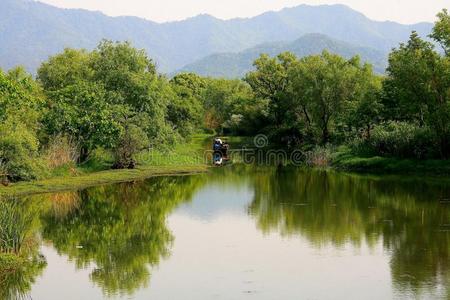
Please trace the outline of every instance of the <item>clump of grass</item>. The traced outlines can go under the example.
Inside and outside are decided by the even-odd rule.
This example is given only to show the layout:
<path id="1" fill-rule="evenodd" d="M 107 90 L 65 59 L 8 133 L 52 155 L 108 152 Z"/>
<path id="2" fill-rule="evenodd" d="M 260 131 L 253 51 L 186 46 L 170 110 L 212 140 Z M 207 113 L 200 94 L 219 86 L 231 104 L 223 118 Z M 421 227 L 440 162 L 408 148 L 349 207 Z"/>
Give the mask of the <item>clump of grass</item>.
<path id="1" fill-rule="evenodd" d="M 310 167 L 316 167 L 323 168 L 328 167 L 331 163 L 331 161 L 333 150 L 330 146 L 318 146 L 313 149 L 313 150 L 306 152 L 305 157 L 305 164 Z"/>
<path id="2" fill-rule="evenodd" d="M 32 226 L 35 216 L 32 214 L 20 208 L 18 201 L 12 200 L 0 200 L 0 252 L 14 254 L 18 255 L 30 248 L 32 243 L 34 242 L 33 235 L 31 234 Z"/>
<path id="3" fill-rule="evenodd" d="M 72 138 L 60 135 L 58 135 L 51 139 L 45 151 L 45 158 L 48 164 L 49 168 L 54 169 L 64 166 L 69 165 L 75 165 L 78 159 L 79 155 L 78 146 L 76 142 L 74 142 Z"/>

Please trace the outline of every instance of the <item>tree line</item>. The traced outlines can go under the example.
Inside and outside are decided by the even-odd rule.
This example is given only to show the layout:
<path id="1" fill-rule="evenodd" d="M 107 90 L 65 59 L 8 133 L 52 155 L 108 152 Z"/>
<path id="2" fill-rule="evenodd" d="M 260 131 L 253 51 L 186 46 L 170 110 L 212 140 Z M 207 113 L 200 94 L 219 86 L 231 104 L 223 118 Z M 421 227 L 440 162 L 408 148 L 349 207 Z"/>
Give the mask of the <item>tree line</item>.
<path id="1" fill-rule="evenodd" d="M 299 58 L 291 53 L 283 53 L 275 57 L 263 55 L 254 62 L 254 69 L 241 80 L 204 78 L 194 74 L 180 74 L 170 78 L 157 72 L 156 65 L 143 50 L 134 49 L 129 43 L 102 41 L 94 51 L 67 49 L 43 62 L 35 79 L 19 67 L 0 74 L 0 177 L 13 181 L 33 179 L 44 175 L 50 169 L 71 161 L 79 164 L 88 161 L 94 150 L 103 149 L 113 154 L 115 168 L 133 168 L 136 163 L 134 155 L 143 149 L 152 148 L 170 149 L 171 145 L 181 142 L 195 132 L 204 131 L 221 134 L 251 135 L 264 132 L 274 142 L 286 147 L 308 149 L 321 145 L 345 145 L 358 155 L 375 155 L 422 159 L 440 158 L 447 159 L 450 155 L 450 15 L 446 9 L 438 14 L 438 19 L 430 36 L 424 39 L 413 32 L 408 42 L 401 44 L 390 53 L 388 67 L 384 76 L 375 75 L 371 65 L 364 63 L 357 57 L 347 59 L 325 51 L 321 54 Z M 51 157 L 58 157 L 60 162 L 49 162 Z"/>

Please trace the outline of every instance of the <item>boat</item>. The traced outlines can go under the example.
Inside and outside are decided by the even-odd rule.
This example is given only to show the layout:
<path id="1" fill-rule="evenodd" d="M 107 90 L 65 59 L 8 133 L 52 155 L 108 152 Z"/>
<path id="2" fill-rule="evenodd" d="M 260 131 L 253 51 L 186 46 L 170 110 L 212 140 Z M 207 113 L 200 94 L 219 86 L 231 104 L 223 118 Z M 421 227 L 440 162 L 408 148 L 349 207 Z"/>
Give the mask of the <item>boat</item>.
<path id="1" fill-rule="evenodd" d="M 230 162 L 230 159 L 228 155 L 230 145 L 225 141 L 223 141 L 219 138 L 215 138 L 213 144 L 213 165 L 218 166 L 222 166 L 225 164 Z"/>

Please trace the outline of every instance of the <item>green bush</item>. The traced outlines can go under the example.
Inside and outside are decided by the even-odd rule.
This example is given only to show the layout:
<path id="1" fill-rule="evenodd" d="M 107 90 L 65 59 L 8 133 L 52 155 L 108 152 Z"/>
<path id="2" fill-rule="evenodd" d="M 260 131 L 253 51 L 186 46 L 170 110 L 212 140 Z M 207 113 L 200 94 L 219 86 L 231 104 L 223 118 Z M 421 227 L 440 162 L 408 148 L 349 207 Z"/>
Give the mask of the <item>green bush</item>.
<path id="1" fill-rule="evenodd" d="M 358 138 L 354 140 L 351 146 L 354 152 L 363 155 L 375 155 L 389 157 L 424 159 L 438 157 L 436 138 L 428 127 L 421 127 L 411 123 L 403 122 L 397 122 L 393 121 L 378 125 L 373 130 L 370 138 Z"/>
<path id="2" fill-rule="evenodd" d="M 6 177 L 9 181 L 30 180 L 38 178 L 41 173 L 45 170 L 42 160 L 38 158 L 38 141 L 34 133 L 28 130 L 25 125 L 16 123 L 11 121 L 6 121 L 0 125 L 0 132 L 2 133 L 0 136 L 0 169 L 2 173 L 2 177 Z"/>
<path id="3" fill-rule="evenodd" d="M 121 169 L 127 168 L 132 169 L 134 168 L 136 164 L 135 155 L 137 154 L 147 146 L 149 145 L 149 141 L 147 136 L 144 131 L 137 126 L 133 124 L 126 126 L 125 130 L 123 134 L 120 138 L 117 146 L 114 151 L 115 159 L 114 168 Z"/>

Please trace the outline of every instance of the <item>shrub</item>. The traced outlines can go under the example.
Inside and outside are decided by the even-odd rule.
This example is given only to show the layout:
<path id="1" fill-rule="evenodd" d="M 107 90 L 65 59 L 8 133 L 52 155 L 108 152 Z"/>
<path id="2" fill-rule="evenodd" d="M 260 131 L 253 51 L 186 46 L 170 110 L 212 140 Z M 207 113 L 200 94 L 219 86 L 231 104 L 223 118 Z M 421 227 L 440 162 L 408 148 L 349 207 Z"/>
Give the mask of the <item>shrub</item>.
<path id="1" fill-rule="evenodd" d="M 331 161 L 332 153 L 335 151 L 330 147 L 332 146 L 318 146 L 313 149 L 313 150 L 306 152 L 305 159 L 305 163 L 307 166 L 314 167 L 326 167 L 330 165 Z"/>
<path id="2" fill-rule="evenodd" d="M 360 154 L 385 156 L 390 157 L 423 159 L 436 157 L 439 153 L 435 152 L 437 148 L 436 139 L 431 130 L 427 127 L 420 127 L 414 124 L 405 122 L 396 122 L 392 121 L 376 126 L 373 130 L 370 139 L 358 138 L 352 143 L 352 150 Z"/>
<path id="3" fill-rule="evenodd" d="M 0 165 L 1 173 L 4 173 L 2 177 L 12 181 L 37 179 L 38 175 L 44 168 L 42 163 L 38 158 L 38 141 L 34 134 L 26 128 L 27 127 L 23 124 L 7 121 L 1 124 L 0 125 L 0 132 L 2 133 L 0 136 Z"/>
<path id="4" fill-rule="evenodd" d="M 129 125 L 125 127 L 125 131 L 120 138 L 117 146 L 115 150 L 115 163 L 113 167 L 119 169 L 130 168 L 130 169 L 134 168 L 136 164 L 135 155 L 140 151 L 144 149 L 149 144 L 147 136 L 144 131 L 135 125 Z"/>

